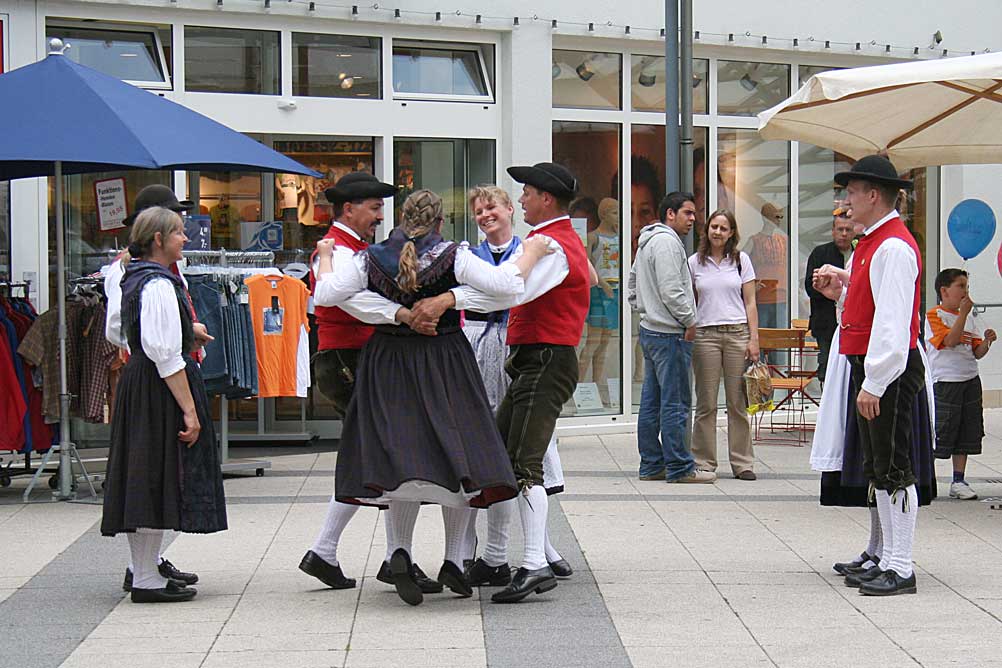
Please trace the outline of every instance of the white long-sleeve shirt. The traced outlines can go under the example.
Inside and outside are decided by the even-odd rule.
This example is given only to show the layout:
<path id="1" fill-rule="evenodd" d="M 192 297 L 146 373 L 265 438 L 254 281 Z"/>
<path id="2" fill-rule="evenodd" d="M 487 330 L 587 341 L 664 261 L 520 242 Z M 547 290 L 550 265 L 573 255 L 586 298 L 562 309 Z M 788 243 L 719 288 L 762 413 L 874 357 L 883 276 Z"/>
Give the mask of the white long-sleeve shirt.
<path id="1" fill-rule="evenodd" d="M 167 278 L 155 278 L 148 281 L 142 290 L 140 315 L 141 345 L 146 356 L 155 363 L 160 377 L 165 378 L 185 368 L 185 362 L 182 356 L 182 331 L 181 318 L 178 301 L 174 287 Z"/>
<path id="2" fill-rule="evenodd" d="M 566 253 L 559 243 L 554 238 L 548 238 L 550 246 L 556 251 L 540 259 L 526 279 L 523 291 L 508 295 L 491 295 L 470 284 L 451 289 L 455 296 L 457 310 L 468 310 L 485 313 L 509 309 L 518 305 L 530 302 L 562 283 L 569 273 L 569 266 Z M 567 218 L 562 216 L 541 223 L 531 228 L 535 233 L 555 222 Z M 512 254 L 509 262 L 517 260 L 524 250 L 521 245 Z"/>
<path id="3" fill-rule="evenodd" d="M 364 293 L 364 303 L 354 303 L 361 315 L 384 317 L 374 324 L 383 323 L 392 306 L 393 315 L 399 309 L 399 305 L 367 289 L 367 254 L 339 253 L 335 250 L 334 271 L 320 275 L 314 293 L 315 303 L 322 306 L 337 306 L 343 308 L 351 299 Z M 495 267 L 472 253 L 465 243 L 456 252 L 454 270 L 457 281 L 487 295 L 497 298 L 514 298 L 526 288 L 517 265 L 509 261 Z M 370 319 L 364 319 L 345 309 L 350 314 L 366 322 L 374 322 Z M 396 323 L 392 315 L 387 324 Z"/>
<path id="4" fill-rule="evenodd" d="M 125 267 L 119 259 L 101 268 L 101 272 L 104 276 L 104 291 L 107 298 L 105 332 L 105 338 L 115 346 L 129 351 L 128 343 L 121 326 L 121 281 L 124 276 Z M 185 289 L 187 289 L 187 281 L 182 274 L 178 274 Z"/>
<path id="5" fill-rule="evenodd" d="M 887 387 L 903 373 L 906 368 L 911 336 L 910 326 L 913 314 L 915 283 L 918 278 L 918 258 L 910 246 L 902 239 L 888 238 L 878 247 L 872 256 L 869 271 L 871 289 L 875 310 L 864 367 L 866 377 L 862 385 L 862 390 L 881 398 Z M 893 210 L 864 231 L 864 235 L 871 234 L 887 222 L 901 215 Z"/>

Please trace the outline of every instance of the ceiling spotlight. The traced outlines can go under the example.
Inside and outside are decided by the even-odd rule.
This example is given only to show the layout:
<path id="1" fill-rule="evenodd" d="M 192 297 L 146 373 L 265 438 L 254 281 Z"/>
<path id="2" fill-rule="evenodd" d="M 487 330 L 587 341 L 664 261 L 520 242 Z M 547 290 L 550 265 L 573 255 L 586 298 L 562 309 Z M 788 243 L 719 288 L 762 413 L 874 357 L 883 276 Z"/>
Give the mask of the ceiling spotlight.
<path id="1" fill-rule="evenodd" d="M 354 79 L 351 77 L 346 77 L 341 81 L 340 86 L 342 89 L 347 90 L 352 88 L 354 84 Z"/>
<path id="2" fill-rule="evenodd" d="M 551 73 L 553 80 L 558 79 L 562 71 L 560 66 L 555 62 L 552 65 Z"/>
<path id="3" fill-rule="evenodd" d="M 575 70 L 577 74 L 580 79 L 587 82 L 594 76 L 595 72 L 589 68 L 588 60 L 580 64 Z"/>
<path id="4" fill-rule="evenodd" d="M 746 91 L 751 92 L 755 90 L 759 84 L 759 82 L 751 78 L 750 74 L 747 73 L 739 79 L 739 83 Z"/>
<path id="5" fill-rule="evenodd" d="M 656 82 L 656 75 L 650 74 L 641 73 L 638 78 L 638 82 L 641 86 L 648 87 L 653 87 Z"/>
<path id="6" fill-rule="evenodd" d="M 693 82 L 692 84 L 694 89 L 698 88 L 703 82 L 703 79 L 696 75 L 693 75 Z"/>

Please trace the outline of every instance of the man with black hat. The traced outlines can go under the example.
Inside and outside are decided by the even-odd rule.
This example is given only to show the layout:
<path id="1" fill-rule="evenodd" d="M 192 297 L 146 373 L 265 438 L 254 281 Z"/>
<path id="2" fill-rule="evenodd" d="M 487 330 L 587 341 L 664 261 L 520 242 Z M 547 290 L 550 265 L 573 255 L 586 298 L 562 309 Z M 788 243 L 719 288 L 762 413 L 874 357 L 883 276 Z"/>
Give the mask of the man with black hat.
<path id="1" fill-rule="evenodd" d="M 332 403 L 337 415 L 343 418 L 352 395 L 360 350 L 374 333 L 373 324 L 396 324 L 400 307 L 368 291 L 358 294 L 341 308 L 325 305 L 325 282 L 317 280 L 320 266 L 316 251 L 311 259 L 311 285 L 313 289 L 318 336 L 318 351 L 313 358 L 317 387 Z M 328 232 L 318 245 L 333 245 L 335 262 L 350 261 L 355 253 L 366 248 L 373 239 L 376 229 L 383 221 L 384 199 L 395 194 L 396 188 L 365 172 L 351 172 L 324 193 L 334 208 L 334 219 Z M 357 505 L 339 503 L 332 495 L 323 528 L 314 543 L 301 560 L 300 569 L 335 589 L 355 588 L 355 579 L 345 577 L 337 559 L 337 545 L 345 528 L 358 509 Z M 443 590 L 442 585 L 426 576 L 415 564 L 415 578 L 424 593 L 437 593 Z M 387 556 L 376 578 L 392 585 Z M 388 535 L 387 545 L 393 544 Z"/>
<path id="2" fill-rule="evenodd" d="M 912 560 L 912 547 L 919 505 L 911 456 L 913 435 L 911 415 L 915 398 L 926 380 L 918 346 L 922 254 L 895 207 L 899 189 L 912 187 L 912 182 L 900 179 L 892 163 L 884 156 L 872 155 L 860 159 L 850 171 L 836 174 L 835 181 L 846 188 L 853 221 L 866 227 L 856 247 L 849 272 L 825 264 L 814 275 L 814 288 L 832 300 L 844 299 L 840 336 L 840 352 L 848 357 L 856 403 L 865 474 L 874 491 L 884 544 L 884 557 L 878 565 L 846 578 L 847 586 L 859 586 L 862 595 L 892 595 L 917 592 Z"/>
<path id="3" fill-rule="evenodd" d="M 555 252 L 543 258 L 526 280 L 524 293 L 514 301 L 491 298 L 465 285 L 418 305 L 413 310 L 416 321 L 428 316 L 434 321 L 447 307 L 487 313 L 511 308 L 507 342 L 512 350 L 505 364 L 512 381 L 498 410 L 497 421 L 522 492 L 517 501 L 525 537 L 524 560 L 507 587 L 491 596 L 494 602 L 518 602 L 533 592 L 542 593 L 558 586 L 555 576 L 546 559 L 544 550 L 548 503 L 543 481 L 542 461 L 563 405 L 571 398 L 578 381 L 577 345 L 580 341 L 589 304 L 590 283 L 589 264 L 583 245 L 567 215 L 569 203 L 579 189 L 576 178 L 563 166 L 547 162 L 529 166 L 514 166 L 507 170 L 515 181 L 524 184 L 521 202 L 525 222 L 533 227 L 527 238 L 540 234 L 549 237 Z M 514 511 L 515 500 L 492 504 L 490 521 L 506 528 Z M 471 581 L 487 574 L 473 571 L 490 567 L 480 559 L 470 568 Z"/>
<path id="4" fill-rule="evenodd" d="M 107 340 L 122 350 L 128 351 L 128 344 L 121 327 L 121 281 L 124 275 L 125 265 L 130 259 L 127 253 L 123 253 L 111 263 L 101 269 L 105 277 L 104 286 L 107 303 L 105 334 Z M 134 202 L 132 213 L 122 221 L 125 226 L 130 227 L 143 210 L 154 207 L 164 207 L 181 214 L 188 212 L 196 206 L 189 200 L 179 201 L 171 187 L 159 184 L 145 186 L 138 194 Z M 188 585 L 198 583 L 198 574 L 182 572 L 169 561 L 158 555 L 158 569 L 161 576 Z M 195 343 L 200 347 L 212 340 L 204 324 L 196 321 L 193 324 Z M 133 569 L 131 564 L 127 567 L 123 583 L 123 590 L 128 592 L 132 590 L 133 578 Z M 187 294 L 187 284 L 176 263 L 172 263 L 169 270 L 180 278 Z M 195 314 L 192 307 L 193 320 Z"/>

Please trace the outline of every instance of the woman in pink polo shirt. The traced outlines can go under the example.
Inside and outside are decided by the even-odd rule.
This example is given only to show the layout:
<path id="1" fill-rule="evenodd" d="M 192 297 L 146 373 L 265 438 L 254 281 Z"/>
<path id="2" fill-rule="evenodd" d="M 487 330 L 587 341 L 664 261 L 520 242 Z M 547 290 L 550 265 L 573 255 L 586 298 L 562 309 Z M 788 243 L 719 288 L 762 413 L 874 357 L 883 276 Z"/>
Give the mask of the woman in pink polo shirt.
<path id="1" fill-rule="evenodd" d="M 698 250 L 688 260 L 697 302 L 697 328 L 692 357 L 695 377 L 696 404 L 691 452 L 699 469 L 715 472 L 717 466 L 716 422 L 719 385 L 723 375 L 727 407 L 729 460 L 734 476 L 742 480 L 755 480 L 753 452 L 743 384 L 743 376 L 747 361 L 759 358 L 758 321 L 755 297 L 755 273 L 749 256 L 738 250 L 739 237 L 736 220 L 730 211 L 718 210 L 711 215 L 700 238 Z"/>

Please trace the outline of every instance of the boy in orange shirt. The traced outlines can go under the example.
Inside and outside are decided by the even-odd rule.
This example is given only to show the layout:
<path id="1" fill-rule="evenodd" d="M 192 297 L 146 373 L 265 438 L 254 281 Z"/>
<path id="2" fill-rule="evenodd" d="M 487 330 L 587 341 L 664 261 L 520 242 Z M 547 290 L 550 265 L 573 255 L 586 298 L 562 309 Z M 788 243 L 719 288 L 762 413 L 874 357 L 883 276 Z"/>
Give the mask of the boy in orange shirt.
<path id="1" fill-rule="evenodd" d="M 934 386 L 936 417 L 936 447 L 934 453 L 936 458 L 953 460 L 953 478 L 949 493 L 950 497 L 965 500 L 973 500 L 978 498 L 965 479 L 967 456 L 981 454 L 984 431 L 981 382 L 978 373 L 978 361 L 986 354 L 997 337 L 995 330 L 987 329 L 982 333 L 972 309 L 974 305 L 968 293 L 968 276 L 966 271 L 954 268 L 941 270 L 936 279 L 935 287 L 940 304 L 927 312 L 925 332 L 926 345 Z"/>

